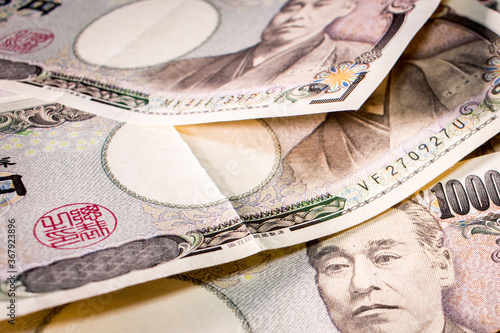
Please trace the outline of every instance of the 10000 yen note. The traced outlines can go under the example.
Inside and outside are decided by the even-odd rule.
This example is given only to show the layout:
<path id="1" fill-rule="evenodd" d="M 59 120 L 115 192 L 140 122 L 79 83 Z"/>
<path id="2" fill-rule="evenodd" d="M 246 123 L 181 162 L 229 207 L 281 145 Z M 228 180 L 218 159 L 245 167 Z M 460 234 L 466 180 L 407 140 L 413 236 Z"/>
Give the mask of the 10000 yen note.
<path id="1" fill-rule="evenodd" d="M 354 226 L 389 208 L 447 169 L 499 131 L 497 113 L 499 109 L 500 85 L 498 73 L 498 35 L 488 28 L 457 14 L 459 10 L 443 6 L 422 30 L 391 74 L 357 113 L 347 112 L 297 117 L 172 127 L 151 127 L 119 122 L 52 103 L 44 104 L 29 99 L 3 104 L 0 167 L 4 245 L 0 260 L 4 299 L 8 299 L 9 290 L 14 286 L 19 314 L 122 288 L 140 282 L 238 259 L 263 250 L 297 244 Z M 478 18 L 499 14 L 479 6 Z"/>
<path id="2" fill-rule="evenodd" d="M 497 282 L 500 276 L 500 153 L 494 153 L 458 164 L 406 200 L 373 219 L 351 229 L 295 247 L 264 252 L 240 261 L 189 273 L 178 278 L 204 287 L 231 307 L 248 332 L 459 332 L 498 332 L 500 328 L 500 287 Z M 73 323 L 87 325 L 88 320 L 75 314 L 76 304 L 68 307 L 61 318 L 74 316 Z M 54 329 L 62 322 L 55 319 Z"/>
<path id="3" fill-rule="evenodd" d="M 112 0 L 50 1 L 14 0 L 0 6 L 1 33 L 0 38 L 0 71 L 1 87 L 14 90 L 122 121 L 131 121 L 149 125 L 174 125 L 306 114 L 336 110 L 357 110 L 387 74 L 408 43 L 439 3 L 439 0 L 340 0 L 274 0 L 264 1 L 218 0 L 214 1 L 194 0 Z"/>
<path id="4" fill-rule="evenodd" d="M 193 272 L 171 279 L 162 279 L 15 319 L 15 327 L 4 321 L 0 328 L 10 328 L 12 332 L 123 332 L 139 330 L 173 332 L 373 332 L 455 332 L 497 333 L 500 328 L 500 287 L 498 283 L 500 259 L 500 153 L 496 153 L 460 163 L 405 201 L 367 222 L 329 237 L 293 247 L 263 252 L 242 260 Z"/>

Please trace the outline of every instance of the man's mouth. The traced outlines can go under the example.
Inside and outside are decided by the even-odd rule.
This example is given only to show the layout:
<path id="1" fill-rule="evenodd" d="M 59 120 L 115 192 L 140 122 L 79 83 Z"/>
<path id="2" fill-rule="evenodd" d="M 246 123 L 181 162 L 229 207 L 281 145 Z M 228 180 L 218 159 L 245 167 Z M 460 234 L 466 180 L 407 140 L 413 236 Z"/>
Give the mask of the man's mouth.
<path id="1" fill-rule="evenodd" d="M 398 307 L 397 306 L 393 306 L 381 304 L 372 304 L 374 305 L 366 306 L 361 306 L 358 308 L 353 312 L 353 316 L 358 316 L 367 314 L 367 312 L 377 312 L 373 310 L 380 310 L 378 309 L 385 310 L 391 310 L 398 309 Z"/>
<path id="2" fill-rule="evenodd" d="M 276 30 L 285 30 L 293 28 L 304 28 L 304 26 L 300 25 L 293 24 L 289 24 L 287 25 L 283 25 L 278 27 Z"/>

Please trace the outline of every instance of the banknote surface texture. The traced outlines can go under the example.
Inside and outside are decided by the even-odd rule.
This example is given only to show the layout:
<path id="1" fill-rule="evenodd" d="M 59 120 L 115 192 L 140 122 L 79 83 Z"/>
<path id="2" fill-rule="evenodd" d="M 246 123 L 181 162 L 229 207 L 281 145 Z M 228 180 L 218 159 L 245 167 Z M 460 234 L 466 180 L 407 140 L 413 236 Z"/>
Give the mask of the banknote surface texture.
<path id="1" fill-rule="evenodd" d="M 0 39 L 0 62 L 2 86 L 123 121 L 132 121 L 147 124 L 184 124 L 306 114 L 336 110 L 357 110 L 387 73 L 411 39 L 438 4 L 437 0 L 420 1 L 408 0 L 324 1 L 320 7 L 312 0 L 299 2 L 278 0 L 253 2 L 216 0 L 209 2 L 201 0 L 96 1 L 44 2 L 17 0 L 0 5 L 2 32 Z"/>
<path id="2" fill-rule="evenodd" d="M 23 99 L 2 104 L 0 169 L 2 229 L 6 234 L 2 241 L 8 251 L 1 253 L 0 273 L 5 301 L 12 285 L 16 287 L 19 315 L 66 302 L 107 292 L 141 282 L 242 258 L 263 250 L 297 244 L 352 227 L 386 210 L 443 172 L 499 131 L 497 115 L 500 105 L 500 82 L 497 13 L 481 5 L 452 2 L 440 8 L 417 36 L 386 79 L 357 113 L 345 112 L 296 117 L 171 127 L 145 126 L 108 119 L 59 104 Z M 14 234 L 15 244 L 8 244 L 10 234 Z"/>
<path id="3" fill-rule="evenodd" d="M 500 226 L 498 153 L 457 164 L 454 168 L 419 191 L 395 208 L 359 226 L 323 239 L 287 248 L 262 252 L 242 260 L 193 272 L 171 279 L 163 279 L 18 318 L 14 327 L 3 321 L 0 328 L 12 327 L 12 332 L 62 332 L 69 329 L 73 332 L 119 332 L 139 329 L 172 331 L 237 332 L 358 332 L 362 330 L 368 332 L 420 332 L 426 328 L 433 328 L 430 332 L 497 332 L 500 327 L 498 312 L 500 290 L 496 282 L 499 278 Z"/>
<path id="4" fill-rule="evenodd" d="M 402 330 L 409 332 L 421 332 L 434 316 L 440 318 L 436 332 L 497 332 L 500 327 L 498 313 L 500 290 L 496 282 L 499 277 L 500 231 L 499 172 L 498 168 L 499 154 L 495 153 L 461 163 L 413 195 L 410 199 L 378 217 L 348 231 L 298 247 L 265 252 L 237 262 L 190 273 L 183 277 L 195 283 L 208 285 L 228 299 L 227 304 L 234 304 L 243 315 L 253 332 L 304 331 L 335 331 L 344 332 L 373 331 L 394 332 Z M 434 255 L 442 253 L 441 264 L 436 266 L 415 255 L 419 250 L 432 251 L 436 245 Z M 419 237 L 415 249 L 403 248 L 411 244 L 412 237 Z M 437 279 L 433 271 L 427 271 L 425 265 L 440 268 Z M 362 247 L 370 243 L 370 251 Z M 440 228 L 444 242 L 440 243 Z M 421 228 L 423 222 L 432 222 Z M 404 317 L 413 311 L 413 317 Z"/>

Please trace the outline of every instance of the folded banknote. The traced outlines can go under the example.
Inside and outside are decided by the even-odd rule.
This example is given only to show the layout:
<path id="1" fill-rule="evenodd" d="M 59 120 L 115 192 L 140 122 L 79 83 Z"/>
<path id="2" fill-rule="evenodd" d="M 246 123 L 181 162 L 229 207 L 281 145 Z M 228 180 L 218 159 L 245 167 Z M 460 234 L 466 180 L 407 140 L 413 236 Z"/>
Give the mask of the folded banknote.
<path id="1" fill-rule="evenodd" d="M 202 0 L 97 0 L 51 1 L 15 0 L 0 4 L 0 19 L 2 26 L 0 48 L 0 86 L 119 120 L 151 125 L 166 124 L 172 125 L 296 115 L 338 110 L 357 110 L 383 79 L 414 35 L 438 5 L 439 0 L 392 0 L 304 1 L 264 0 L 260 1 Z"/>
<path id="2" fill-rule="evenodd" d="M 500 107 L 499 37 L 492 22 L 499 14 L 481 6 L 463 16 L 464 4 L 457 2 L 441 7 L 419 33 L 386 79 L 357 113 L 347 112 L 184 126 L 141 126 L 98 116 L 56 103 L 20 98 L 2 104 L 1 123 L 0 189 L 3 238 L 0 268 L 4 301 L 8 301 L 11 285 L 15 286 L 19 315 L 162 277 L 235 260 L 267 249 L 283 247 L 304 242 L 352 227 L 386 210 L 443 172 L 499 131 L 497 114 Z"/>
<path id="3" fill-rule="evenodd" d="M 171 332 L 361 332 L 491 332 L 498 332 L 500 325 L 498 310 L 500 303 L 500 288 L 497 282 L 500 262 L 500 152 L 460 163 L 401 203 L 380 215 L 353 228 L 322 239 L 291 247 L 263 252 L 242 260 L 192 272 L 170 279 L 161 279 L 22 317 L 0 323 L 0 329 L 16 332 L 133 332 L 139 330 Z"/>

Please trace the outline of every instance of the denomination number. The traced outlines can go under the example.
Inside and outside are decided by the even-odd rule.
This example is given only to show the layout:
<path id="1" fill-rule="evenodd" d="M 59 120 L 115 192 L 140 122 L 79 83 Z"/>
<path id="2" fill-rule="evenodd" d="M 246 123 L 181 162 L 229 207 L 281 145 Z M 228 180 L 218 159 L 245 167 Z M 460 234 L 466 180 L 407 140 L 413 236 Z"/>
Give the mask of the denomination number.
<path id="1" fill-rule="evenodd" d="M 465 188 L 460 181 L 453 179 L 447 181 L 445 186 L 439 181 L 430 191 L 436 196 L 441 212 L 441 219 L 445 219 L 454 217 L 451 210 L 459 215 L 465 215 L 469 213 L 471 204 L 477 211 L 486 211 L 490 206 L 490 199 L 496 205 L 500 205 L 500 197 L 499 193 L 500 183 L 500 172 L 493 170 L 488 170 L 484 176 L 484 182 L 476 175 L 469 175 L 465 180 Z"/>

